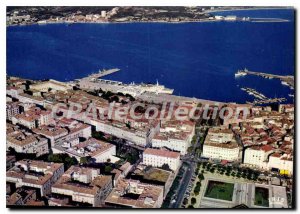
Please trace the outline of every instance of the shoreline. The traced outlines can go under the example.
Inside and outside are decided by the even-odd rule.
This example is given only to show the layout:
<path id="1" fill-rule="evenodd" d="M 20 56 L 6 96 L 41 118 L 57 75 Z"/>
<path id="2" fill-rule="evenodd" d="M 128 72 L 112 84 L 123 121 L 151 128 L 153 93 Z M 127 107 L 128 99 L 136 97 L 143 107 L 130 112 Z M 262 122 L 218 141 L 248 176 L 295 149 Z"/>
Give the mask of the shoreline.
<path id="1" fill-rule="evenodd" d="M 10 25 L 5 26 L 8 27 L 13 27 L 20 26 L 18 27 L 37 25 L 42 26 L 54 24 L 63 24 L 67 25 L 80 24 L 133 24 L 142 23 L 140 24 L 149 23 L 168 24 L 177 24 L 196 23 L 200 23 L 219 22 L 227 22 L 231 23 L 240 22 L 254 22 L 272 23 L 287 22 L 291 22 L 291 20 L 284 19 L 278 18 L 252 18 L 255 20 L 246 21 L 237 20 L 233 21 L 219 20 L 198 20 L 169 22 L 167 21 L 132 21 L 112 22 L 65 22 L 51 22 L 39 24 L 39 23 L 20 24 Z M 261 20 L 256 20 L 257 19 L 263 19 Z M 272 20 L 267 20 L 269 19 L 274 19 Z"/>
<path id="2" fill-rule="evenodd" d="M 231 21 L 211 19 L 192 20 L 174 21 L 153 20 L 147 21 L 115 21 L 95 22 L 79 21 L 74 22 L 68 21 L 51 21 L 44 23 L 38 23 L 38 22 L 22 24 L 16 24 L 8 25 L 5 27 L 16 26 L 21 26 L 38 25 L 59 24 L 65 24 L 69 25 L 76 24 L 119 24 L 126 23 L 124 24 L 135 23 L 158 23 L 177 24 L 186 23 L 190 23 L 217 22 L 263 22 L 270 23 L 275 22 L 273 23 L 284 22 L 291 22 L 291 20 L 279 18 L 260 18 L 254 17 L 256 18 L 251 18 L 255 20 L 245 21 L 237 20 Z M 234 9 L 212 10 L 208 10 L 203 12 L 203 14 L 217 13 L 220 12 L 240 11 L 263 10 L 284 10 L 293 9 L 293 7 L 284 7 L 280 8 L 276 7 L 276 8 L 265 7 L 263 8 L 246 8 Z M 260 19 L 262 20 L 257 21 L 257 20 L 254 19 Z M 272 19 L 274 20 L 269 20 Z"/>

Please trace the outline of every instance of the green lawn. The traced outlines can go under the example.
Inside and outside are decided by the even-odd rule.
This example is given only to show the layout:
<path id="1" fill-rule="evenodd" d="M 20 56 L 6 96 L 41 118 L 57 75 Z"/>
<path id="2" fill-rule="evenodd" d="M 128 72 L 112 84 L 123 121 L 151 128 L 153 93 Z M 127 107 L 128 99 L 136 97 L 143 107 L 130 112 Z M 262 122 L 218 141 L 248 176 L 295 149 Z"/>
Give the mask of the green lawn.
<path id="1" fill-rule="evenodd" d="M 232 183 L 227 183 L 216 181 L 209 181 L 207 186 L 206 191 L 204 196 L 206 197 L 218 199 L 223 200 L 232 201 L 233 192 L 234 188 L 234 184 Z"/>
<path id="2" fill-rule="evenodd" d="M 254 204 L 258 206 L 269 207 L 269 190 L 265 188 L 259 187 L 255 187 L 255 200 Z"/>

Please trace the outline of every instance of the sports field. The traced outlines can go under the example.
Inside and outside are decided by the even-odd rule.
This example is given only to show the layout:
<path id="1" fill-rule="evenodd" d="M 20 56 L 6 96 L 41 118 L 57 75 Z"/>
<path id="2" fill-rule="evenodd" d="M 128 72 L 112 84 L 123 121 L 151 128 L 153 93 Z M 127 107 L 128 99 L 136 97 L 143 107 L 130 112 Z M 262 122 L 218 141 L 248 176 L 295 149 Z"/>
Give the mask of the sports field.
<path id="1" fill-rule="evenodd" d="M 228 183 L 216 181 L 209 181 L 206 191 L 204 196 L 206 197 L 218 199 L 223 200 L 232 201 L 233 192 L 234 188 L 234 184 L 232 183 Z"/>

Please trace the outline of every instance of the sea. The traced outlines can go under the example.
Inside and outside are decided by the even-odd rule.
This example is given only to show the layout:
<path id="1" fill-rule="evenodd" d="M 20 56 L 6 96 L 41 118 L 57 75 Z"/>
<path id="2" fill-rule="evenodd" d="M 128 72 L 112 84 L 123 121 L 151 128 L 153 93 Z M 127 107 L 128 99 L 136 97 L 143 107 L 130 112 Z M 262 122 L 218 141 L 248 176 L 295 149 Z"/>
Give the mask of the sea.
<path id="1" fill-rule="evenodd" d="M 19 26 L 7 26 L 7 75 L 33 79 L 55 79 L 61 81 L 69 81 L 86 76 L 103 69 L 119 68 L 120 71 L 102 78 L 130 83 L 158 83 L 173 89 L 175 95 L 185 96 L 217 101 L 243 103 L 254 100 L 254 97 L 241 90 L 241 86 L 252 88 L 270 98 L 286 97 L 288 103 L 294 103 L 293 97 L 289 96 L 295 92 L 288 87 L 283 85 L 278 79 L 265 79 L 260 77 L 247 75 L 243 77 L 235 78 L 237 70 L 247 68 L 248 70 L 281 75 L 294 75 L 295 69 L 295 14 L 293 9 L 269 9 L 267 10 L 243 10 L 237 11 L 215 12 L 214 15 L 235 15 L 239 17 L 262 18 L 280 18 L 288 20 L 287 22 L 244 22 L 240 21 L 232 22 L 225 21 L 211 22 L 161 23 L 135 23 L 71 24 L 54 24 Z"/>

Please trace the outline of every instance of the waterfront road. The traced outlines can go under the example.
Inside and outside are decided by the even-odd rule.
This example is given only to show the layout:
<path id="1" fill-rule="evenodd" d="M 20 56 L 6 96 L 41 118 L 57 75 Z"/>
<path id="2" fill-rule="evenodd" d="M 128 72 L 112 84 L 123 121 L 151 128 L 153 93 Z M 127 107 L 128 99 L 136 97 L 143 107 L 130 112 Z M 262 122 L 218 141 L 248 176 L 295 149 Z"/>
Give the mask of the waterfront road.
<path id="1" fill-rule="evenodd" d="M 180 185 L 179 189 L 177 193 L 177 197 L 176 202 L 172 204 L 171 208 L 179 208 L 184 198 L 184 195 L 191 179 L 193 174 L 195 170 L 195 165 L 197 165 L 193 162 L 184 162 L 189 166 L 187 166 L 188 168 L 183 176 L 183 179 Z"/>

